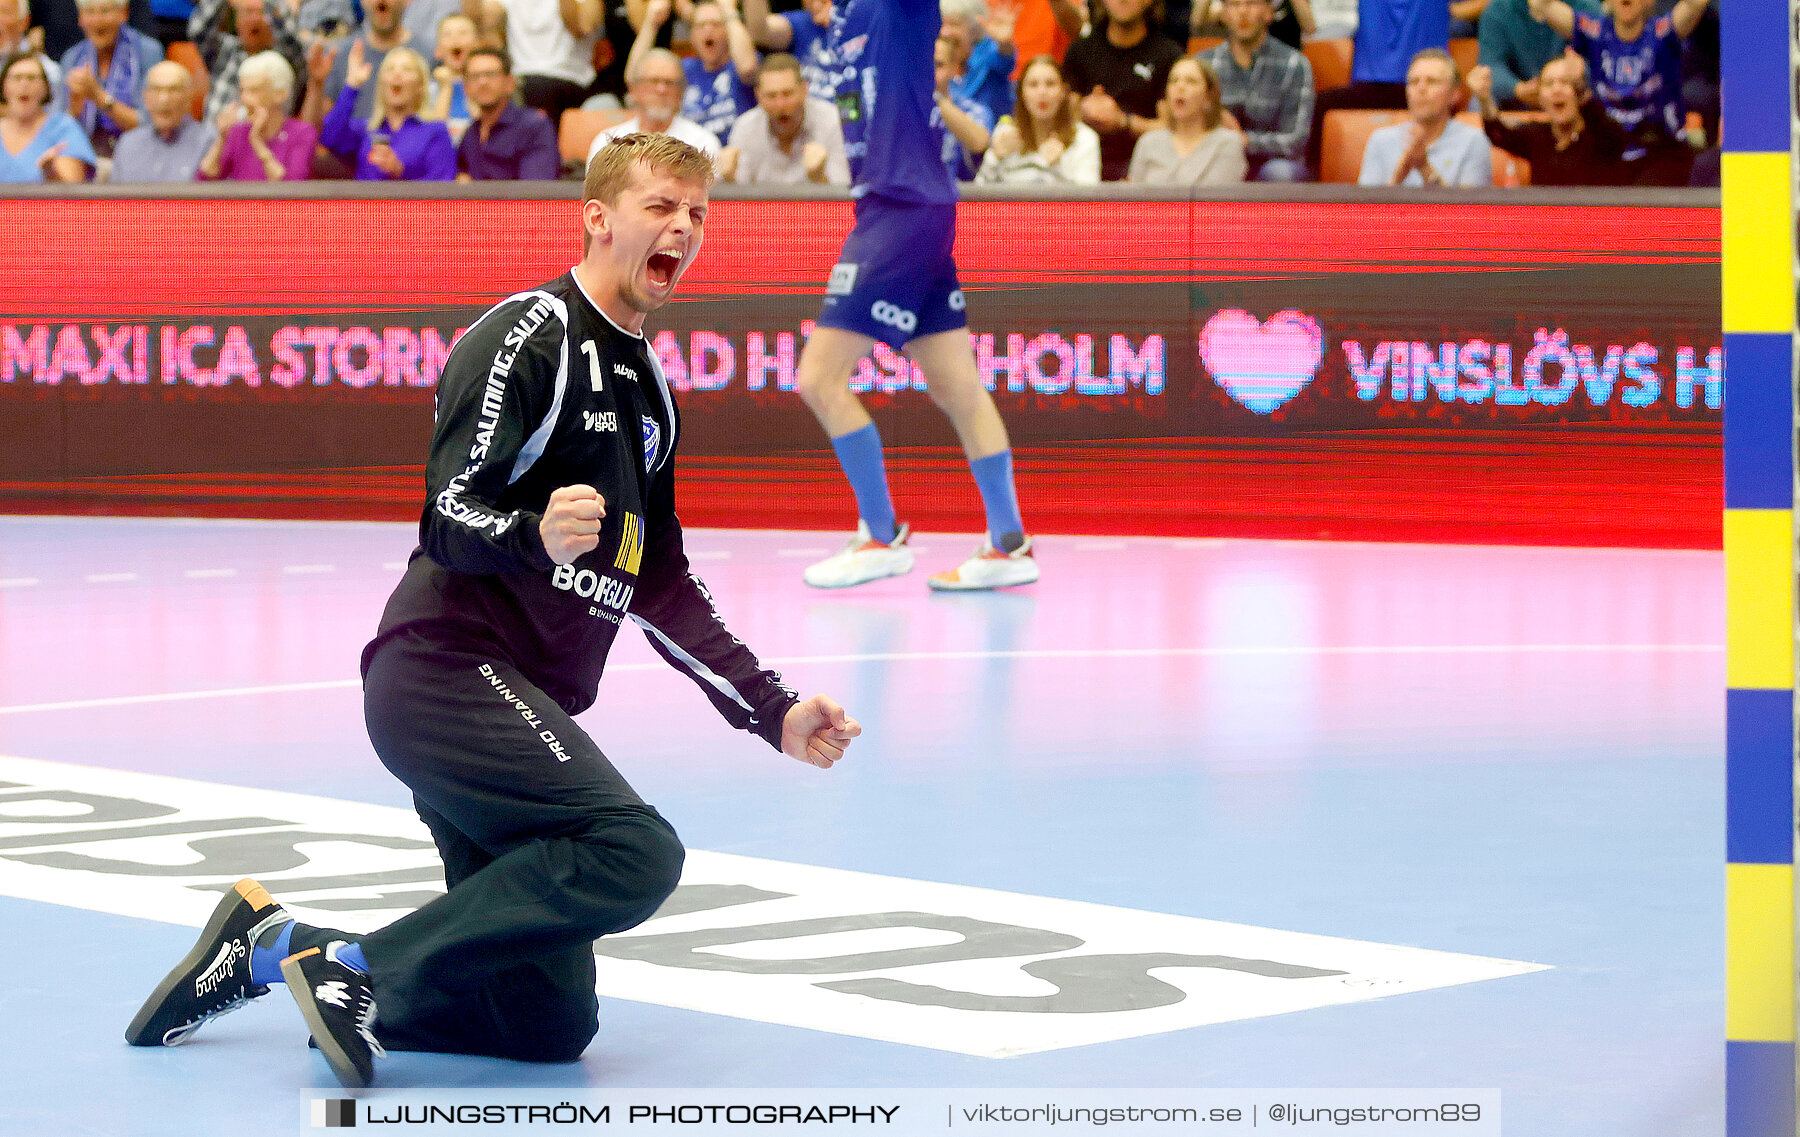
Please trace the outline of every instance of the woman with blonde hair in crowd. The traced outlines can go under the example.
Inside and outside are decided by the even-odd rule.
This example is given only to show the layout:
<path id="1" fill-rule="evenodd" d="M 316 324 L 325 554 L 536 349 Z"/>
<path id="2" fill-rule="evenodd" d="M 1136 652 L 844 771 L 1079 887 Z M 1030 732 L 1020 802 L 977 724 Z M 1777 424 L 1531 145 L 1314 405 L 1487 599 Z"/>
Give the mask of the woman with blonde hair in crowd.
<path id="1" fill-rule="evenodd" d="M 1218 186 L 1244 182 L 1248 167 L 1242 134 L 1224 125 L 1218 78 L 1210 65 L 1192 56 L 1176 61 L 1169 73 L 1161 110 L 1162 126 L 1143 135 L 1135 146 L 1127 178 L 1132 183 L 1165 186 Z"/>
<path id="2" fill-rule="evenodd" d="M 28 45 L 0 62 L 0 183 L 49 182 L 78 183 L 87 181 L 98 161 L 83 127 L 70 115 L 46 110 L 53 94 L 45 67 Z"/>
<path id="3" fill-rule="evenodd" d="M 200 180 L 293 181 L 309 179 L 318 132 L 310 123 L 286 113 L 295 83 L 295 71 L 279 52 L 271 50 L 252 55 L 238 67 L 239 100 L 219 112 L 217 140 L 201 160 L 198 173 Z"/>
<path id="4" fill-rule="evenodd" d="M 320 128 L 320 142 L 344 161 L 354 163 L 356 180 L 453 180 L 456 172 L 456 153 L 445 123 L 423 119 L 430 73 L 423 58 L 410 48 L 398 47 L 386 53 L 377 74 L 364 55 L 360 39 L 351 46 L 344 87 Z M 367 122 L 355 118 L 354 108 L 359 91 L 373 74 L 378 87 L 375 112 Z"/>
<path id="5" fill-rule="evenodd" d="M 1054 58 L 1044 53 L 1028 61 L 1016 82 L 1013 114 L 1002 119 L 993 133 L 989 149 L 975 180 L 985 184 L 1044 184 L 1097 185 L 1100 180 L 1100 142 L 1098 134 L 1075 115 L 1069 89 Z"/>

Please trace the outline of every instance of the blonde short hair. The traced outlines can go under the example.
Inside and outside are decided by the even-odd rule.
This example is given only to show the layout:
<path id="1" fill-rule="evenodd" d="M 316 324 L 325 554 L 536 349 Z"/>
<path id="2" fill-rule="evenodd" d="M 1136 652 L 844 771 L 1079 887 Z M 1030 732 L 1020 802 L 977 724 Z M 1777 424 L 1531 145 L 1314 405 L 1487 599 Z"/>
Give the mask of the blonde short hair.
<path id="1" fill-rule="evenodd" d="M 634 167 L 641 164 L 651 173 L 661 173 L 710 187 L 716 177 L 712 161 L 701 151 L 687 143 L 666 134 L 632 133 L 616 138 L 600 149 L 588 164 L 583 187 L 583 200 L 598 200 L 609 206 L 616 205 L 621 193 L 632 184 Z"/>
<path id="2" fill-rule="evenodd" d="M 609 207 L 616 206 L 621 194 L 633 184 L 636 169 L 641 166 L 649 172 L 664 174 L 710 188 L 717 177 L 712 161 L 701 151 L 687 143 L 668 135 L 639 132 L 620 136 L 599 149 L 588 163 L 583 188 L 583 202 L 596 199 Z M 584 226 L 583 243 L 584 253 L 592 241 Z"/>

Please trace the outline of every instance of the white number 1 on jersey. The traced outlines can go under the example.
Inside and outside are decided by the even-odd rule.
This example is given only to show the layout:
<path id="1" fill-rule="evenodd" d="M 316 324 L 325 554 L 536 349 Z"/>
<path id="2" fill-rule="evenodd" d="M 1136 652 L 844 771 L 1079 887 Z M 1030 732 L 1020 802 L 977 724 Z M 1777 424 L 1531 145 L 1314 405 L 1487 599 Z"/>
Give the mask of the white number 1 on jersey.
<path id="1" fill-rule="evenodd" d="M 591 390 L 596 393 L 602 391 L 602 369 L 596 346 L 593 340 L 588 339 L 581 342 L 581 349 L 587 358 L 590 371 Z"/>

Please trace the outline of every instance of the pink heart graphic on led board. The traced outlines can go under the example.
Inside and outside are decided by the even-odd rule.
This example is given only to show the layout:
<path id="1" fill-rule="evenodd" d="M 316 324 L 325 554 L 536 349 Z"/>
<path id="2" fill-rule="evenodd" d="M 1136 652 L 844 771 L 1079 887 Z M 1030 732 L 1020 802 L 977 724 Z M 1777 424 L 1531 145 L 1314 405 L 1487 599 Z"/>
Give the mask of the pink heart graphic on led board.
<path id="1" fill-rule="evenodd" d="M 1298 394 L 1311 382 L 1323 357 L 1323 335 L 1315 319 L 1293 308 L 1279 312 L 1263 323 L 1242 309 L 1225 309 L 1210 318 L 1198 336 L 1198 350 L 1203 365 L 1223 390 L 1233 399 L 1256 414 L 1268 414 Z"/>

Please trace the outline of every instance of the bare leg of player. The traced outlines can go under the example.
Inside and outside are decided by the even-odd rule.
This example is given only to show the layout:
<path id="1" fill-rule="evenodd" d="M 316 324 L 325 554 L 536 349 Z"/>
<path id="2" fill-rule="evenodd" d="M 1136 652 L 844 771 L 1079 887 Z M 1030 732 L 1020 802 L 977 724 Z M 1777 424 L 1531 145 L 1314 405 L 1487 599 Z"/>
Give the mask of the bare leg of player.
<path id="1" fill-rule="evenodd" d="M 1008 433 L 991 396 L 980 380 L 966 328 L 918 337 L 907 344 L 906 352 L 922 369 L 930 395 L 938 407 L 950 418 L 968 458 L 973 461 L 1010 449 Z"/>
<path id="2" fill-rule="evenodd" d="M 798 364 L 799 394 L 831 438 L 836 438 L 868 426 L 872 420 L 857 397 L 849 388 L 849 381 L 859 361 L 871 351 L 876 341 L 869 337 L 842 329 L 820 326 L 815 329 L 803 348 Z"/>
<path id="3" fill-rule="evenodd" d="M 882 448 L 873 421 L 848 385 L 858 363 L 875 345 L 873 338 L 843 329 L 818 326 L 803 349 L 799 363 L 799 388 L 803 400 L 827 432 L 856 497 L 859 516 L 857 532 L 838 553 L 807 568 L 802 575 L 807 584 L 822 588 L 847 587 L 911 571 L 914 554 L 907 546 L 909 527 L 897 522 L 887 486 Z"/>
<path id="4" fill-rule="evenodd" d="M 929 577 L 928 585 L 935 590 L 958 591 L 989 589 L 1031 583 L 1039 578 L 1030 538 L 1023 533 L 1014 486 L 1009 436 L 992 398 L 979 377 L 966 327 L 918 337 L 907 344 L 906 352 L 923 370 L 929 394 L 955 427 L 980 490 L 987 513 L 988 536 L 974 554 L 955 569 Z"/>

